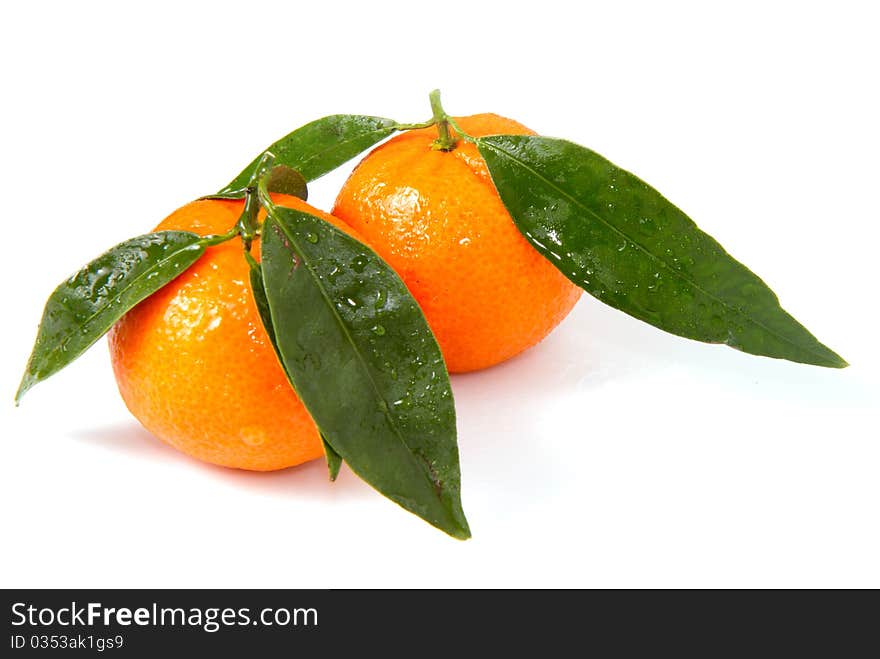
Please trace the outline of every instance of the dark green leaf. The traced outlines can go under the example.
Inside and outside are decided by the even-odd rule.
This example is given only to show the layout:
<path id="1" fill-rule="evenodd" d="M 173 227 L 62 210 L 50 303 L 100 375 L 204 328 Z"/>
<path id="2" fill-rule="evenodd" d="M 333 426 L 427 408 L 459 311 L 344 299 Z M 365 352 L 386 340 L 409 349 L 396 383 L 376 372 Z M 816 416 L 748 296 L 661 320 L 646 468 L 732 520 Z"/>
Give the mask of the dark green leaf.
<path id="1" fill-rule="evenodd" d="M 342 462 L 342 457 L 332 448 L 323 435 L 321 435 L 322 442 L 327 462 L 330 481 L 336 481 Z"/>
<path id="2" fill-rule="evenodd" d="M 396 122 L 385 118 L 355 115 L 331 115 L 305 125 L 277 141 L 260 154 L 232 181 L 219 192 L 219 196 L 237 198 L 243 195 L 260 160 L 267 150 L 275 156 L 274 164 L 287 166 L 301 173 L 306 181 L 311 181 L 331 171 L 396 131 Z"/>
<path id="3" fill-rule="evenodd" d="M 262 271 L 277 342 L 284 363 L 298 394 L 333 450 L 362 478 L 392 500 L 457 538 L 470 537 L 461 505 L 459 463 L 452 392 L 440 350 L 421 311 L 398 276 L 372 250 L 317 217 L 293 209 L 274 207 L 269 213 L 262 231 Z"/>
<path id="4" fill-rule="evenodd" d="M 592 151 L 567 141 L 543 137 L 503 135 L 479 138 L 477 142 L 501 198 L 519 228 L 533 246 L 573 282 L 607 304 L 669 332 L 705 342 L 724 343 L 745 352 L 830 367 L 846 367 L 845 361 L 817 340 L 779 305 L 777 297 L 762 280 L 728 254 L 715 240 L 701 231 L 686 215 L 647 184 Z"/>
<path id="5" fill-rule="evenodd" d="M 102 336 L 131 308 L 179 275 L 198 259 L 205 249 L 202 238 L 196 234 L 182 231 L 162 231 L 137 237 L 119 244 L 97 258 L 55 289 L 46 303 L 35 344 L 16 397 L 16 403 L 35 384 L 49 377 L 76 359 Z"/>
<path id="6" fill-rule="evenodd" d="M 259 264 L 253 262 L 250 271 L 250 281 L 256 306 L 262 322 L 272 345 L 280 362 L 281 356 L 275 338 L 275 333 L 271 318 L 271 314 L 262 277 L 262 270 Z M 329 480 L 336 481 L 342 462 L 342 458 L 328 443 L 322 434 L 321 439 L 328 466 Z M 288 374 L 288 380 L 292 380 Z M 281 362 L 282 368 L 286 369 Z"/>
<path id="7" fill-rule="evenodd" d="M 254 262 L 251 266 L 249 273 L 249 278 L 256 308 L 268 337 L 280 361 L 281 361 L 280 353 L 276 342 L 274 329 L 271 318 L 271 314 L 263 282 L 262 269 L 260 265 Z"/>

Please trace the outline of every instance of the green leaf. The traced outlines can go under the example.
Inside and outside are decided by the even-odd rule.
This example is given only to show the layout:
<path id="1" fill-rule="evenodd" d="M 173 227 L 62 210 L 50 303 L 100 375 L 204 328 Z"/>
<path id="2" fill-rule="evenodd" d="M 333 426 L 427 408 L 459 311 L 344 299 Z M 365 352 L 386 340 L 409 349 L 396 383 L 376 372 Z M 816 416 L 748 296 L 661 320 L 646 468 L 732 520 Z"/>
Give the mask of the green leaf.
<path id="1" fill-rule="evenodd" d="M 295 389 L 330 446 L 363 479 L 398 504 L 455 537 L 464 539 L 471 535 L 460 503 L 460 478 L 453 397 L 442 355 L 421 311 L 399 277 L 372 250 L 316 216 L 289 208 L 270 207 L 262 232 L 262 266 L 264 282 L 279 350 Z"/>
<path id="2" fill-rule="evenodd" d="M 669 332 L 700 341 L 726 344 L 744 352 L 829 367 L 845 367 L 847 362 L 821 343 L 780 306 L 777 298 L 767 285 L 700 229 L 684 213 L 647 184 L 592 151 L 568 141 L 543 137 L 501 135 L 476 139 L 479 150 L 486 161 L 499 194 L 518 227 L 532 245 L 574 283 L 607 304 Z"/>
<path id="3" fill-rule="evenodd" d="M 204 239 L 197 234 L 179 231 L 162 231 L 133 238 L 117 245 L 85 266 L 78 272 L 56 288 L 46 303 L 35 344 L 16 396 L 16 403 L 35 384 L 53 375 L 81 355 L 113 326 L 128 310 L 178 276 L 200 257 L 205 249 Z"/>
<path id="4" fill-rule="evenodd" d="M 250 282 L 255 302 L 260 318 L 281 365 L 290 382 L 291 378 L 284 365 L 281 356 L 275 337 L 275 333 L 271 318 L 271 313 L 262 277 L 262 268 L 258 263 L 252 262 L 250 272 Z M 330 445 L 322 434 L 321 439 L 328 467 L 330 481 L 335 481 L 338 475 L 342 461 L 341 457 Z"/>
<path id="5" fill-rule="evenodd" d="M 332 448 L 323 435 L 321 435 L 322 442 L 327 462 L 330 481 L 336 481 L 343 460 L 341 456 Z"/>
<path id="6" fill-rule="evenodd" d="M 331 115 L 305 125 L 275 142 L 259 155 L 217 195 L 226 198 L 238 198 L 242 197 L 264 153 L 271 152 L 275 157 L 274 164 L 287 166 L 299 172 L 306 181 L 312 181 L 341 165 L 394 132 L 397 126 L 396 122 L 386 118 L 356 115 Z"/>
<path id="7" fill-rule="evenodd" d="M 254 300 L 258 313 L 271 344 L 282 365 L 280 352 L 276 342 L 274 329 L 271 318 L 271 313 L 263 282 L 262 269 L 260 265 L 254 261 L 250 264 L 249 279 Z"/>

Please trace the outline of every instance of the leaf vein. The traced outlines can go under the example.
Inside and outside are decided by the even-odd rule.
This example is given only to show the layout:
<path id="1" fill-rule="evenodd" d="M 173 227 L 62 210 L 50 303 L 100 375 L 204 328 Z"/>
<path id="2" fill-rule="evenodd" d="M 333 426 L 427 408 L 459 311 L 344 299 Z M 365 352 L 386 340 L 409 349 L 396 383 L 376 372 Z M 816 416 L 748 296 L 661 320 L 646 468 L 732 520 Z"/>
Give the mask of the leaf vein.
<path id="1" fill-rule="evenodd" d="M 396 437 L 411 456 L 413 451 L 406 441 L 394 418 L 390 413 L 390 407 L 388 402 L 382 394 L 373 374 L 360 351 L 357 347 L 348 327 L 339 314 L 326 289 L 320 282 L 318 274 L 314 269 L 309 259 L 299 247 L 294 236 L 287 232 L 282 222 L 275 216 L 276 225 L 280 228 L 299 254 L 301 261 L 307 268 L 314 282 L 331 311 L 335 320 L 344 333 L 346 339 L 351 346 L 360 364 L 364 371 L 377 398 L 384 403 L 383 414 L 388 421 Z M 431 481 L 430 474 L 426 472 L 426 477 Z M 414 464 L 420 464 L 419 460 L 414 460 Z M 268 212 L 275 215 L 274 209 Z"/>
<path id="2" fill-rule="evenodd" d="M 348 145 L 363 137 L 371 137 L 377 134 L 383 133 L 386 129 L 375 129 L 375 130 L 353 137 L 349 139 L 340 141 L 320 151 L 314 152 L 309 156 L 299 162 L 299 167 L 303 167 L 307 164 L 331 152 L 340 150 L 344 146 Z M 397 128 L 392 125 L 390 132 L 394 132 Z"/>
<path id="3" fill-rule="evenodd" d="M 689 284 L 708 297 L 747 320 L 747 321 L 800 350 L 805 350 L 825 360 L 829 356 L 810 347 L 805 347 L 773 329 L 706 290 L 696 282 L 671 266 L 664 260 L 656 255 L 634 239 L 603 218 L 590 208 L 514 155 L 498 146 L 480 139 L 480 142 L 502 154 L 533 175 L 564 197 L 594 217 L 611 230 L 630 242 L 652 259 L 660 264 L 675 276 Z M 730 337 L 728 333 L 728 340 L 721 342 L 729 345 Z"/>
<path id="4" fill-rule="evenodd" d="M 76 326 L 80 333 L 85 328 L 101 314 L 121 299 L 124 294 L 134 286 L 142 279 L 163 266 L 178 255 L 188 250 L 193 249 L 193 245 L 198 245 L 198 240 L 176 251 L 158 261 L 156 261 L 154 265 L 132 279 L 122 287 L 119 290 L 112 298 L 108 298 L 108 302 L 104 306 L 97 310 Z M 65 339 L 57 345 L 56 349 L 51 352 L 55 355 L 59 349 L 64 350 L 75 333 L 69 333 Z M 182 270 L 176 274 L 182 274 Z"/>

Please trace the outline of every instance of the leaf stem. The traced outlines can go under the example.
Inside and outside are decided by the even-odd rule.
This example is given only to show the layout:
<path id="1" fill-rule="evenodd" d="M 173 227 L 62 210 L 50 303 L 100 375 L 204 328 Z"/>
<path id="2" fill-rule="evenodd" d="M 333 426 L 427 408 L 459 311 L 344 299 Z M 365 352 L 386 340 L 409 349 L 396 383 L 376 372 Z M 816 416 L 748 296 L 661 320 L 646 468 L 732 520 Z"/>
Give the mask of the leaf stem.
<path id="1" fill-rule="evenodd" d="M 439 88 L 429 93 L 429 99 L 433 114 L 433 121 L 437 124 L 439 137 L 433 142 L 432 147 L 434 150 L 451 151 L 457 146 L 457 139 L 450 132 L 449 127 L 451 122 L 450 118 L 442 107 Z"/>
<path id="2" fill-rule="evenodd" d="M 244 252 L 244 256 L 246 261 L 251 269 L 255 270 L 259 269 L 259 264 L 247 248 Z"/>
<path id="3" fill-rule="evenodd" d="M 266 209 L 267 214 L 271 214 L 274 209 L 274 204 L 268 191 L 267 184 L 271 170 L 263 172 L 262 176 L 257 177 L 255 188 L 255 195 L 258 199 L 260 203 Z"/>
<path id="4" fill-rule="evenodd" d="M 457 134 L 459 135 L 467 142 L 475 144 L 477 143 L 477 138 L 465 132 L 457 123 L 453 117 L 449 116 L 447 120 Z"/>
<path id="5" fill-rule="evenodd" d="M 427 121 L 419 123 L 397 123 L 395 126 L 395 130 L 401 131 L 405 131 L 421 129 L 428 128 L 435 125 L 436 121 L 433 118 Z"/>
<path id="6" fill-rule="evenodd" d="M 262 184 L 267 199 L 269 197 L 265 187 L 276 156 L 267 150 L 260 159 L 252 175 L 246 190 L 244 209 L 236 225 L 241 237 L 246 253 L 250 251 L 251 243 L 259 234 L 259 226 L 257 219 L 262 199 L 257 189 Z M 268 203 L 271 204 L 271 198 Z"/>
<path id="7" fill-rule="evenodd" d="M 240 233 L 240 228 L 238 223 L 228 231 L 222 234 L 213 234 L 204 236 L 198 243 L 206 247 L 214 246 L 232 239 Z"/>

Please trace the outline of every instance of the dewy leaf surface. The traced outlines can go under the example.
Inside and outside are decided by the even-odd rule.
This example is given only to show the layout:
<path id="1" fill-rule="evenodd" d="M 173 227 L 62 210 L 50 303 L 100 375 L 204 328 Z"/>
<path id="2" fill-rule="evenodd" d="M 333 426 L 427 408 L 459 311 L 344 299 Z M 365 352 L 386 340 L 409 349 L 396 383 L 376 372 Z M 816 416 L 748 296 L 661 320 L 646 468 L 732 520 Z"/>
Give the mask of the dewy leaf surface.
<path id="1" fill-rule="evenodd" d="M 440 350 L 418 305 L 394 271 L 366 246 L 317 217 L 291 208 L 273 207 L 267 217 L 262 230 L 262 271 L 276 340 L 289 377 L 330 447 L 362 478 L 390 499 L 456 538 L 467 538 L 470 534 L 460 502 L 460 477 L 453 396 Z"/>
<path id="2" fill-rule="evenodd" d="M 700 341 L 725 344 L 745 352 L 827 367 L 846 367 L 846 362 L 823 344 L 781 307 L 776 296 L 761 279 L 732 257 L 712 238 L 700 230 L 688 216 L 641 180 L 592 151 L 568 141 L 543 137 L 501 135 L 477 138 L 478 149 L 486 161 L 499 194 L 518 227 L 532 245 L 574 283 L 607 304 L 669 332 Z"/>
<path id="3" fill-rule="evenodd" d="M 119 244 L 88 264 L 56 288 L 47 301 L 39 327 L 36 341 L 16 397 L 16 402 L 35 384 L 51 376 L 76 359 L 110 329 L 128 310 L 178 276 L 200 257 L 205 249 L 202 238 L 194 233 L 179 231 L 162 231 L 137 237 Z"/>
<path id="4" fill-rule="evenodd" d="M 286 371 L 277 343 L 271 318 L 271 314 L 262 276 L 262 269 L 259 264 L 253 263 L 249 273 L 252 292 L 256 306 L 264 328 L 279 360 L 289 380 L 290 376 Z M 336 481 L 342 462 L 341 456 L 333 449 L 322 435 L 321 439 L 328 467 L 328 473 L 330 481 Z"/>
<path id="5" fill-rule="evenodd" d="M 244 196 L 245 191 L 261 159 L 267 151 L 275 155 L 274 164 L 287 166 L 297 171 L 308 181 L 316 179 L 341 165 L 394 132 L 398 126 L 394 120 L 378 117 L 341 114 L 328 116 L 314 121 L 297 129 L 274 143 L 261 153 L 237 176 L 226 186 L 218 192 L 218 196 L 231 197 Z"/>

